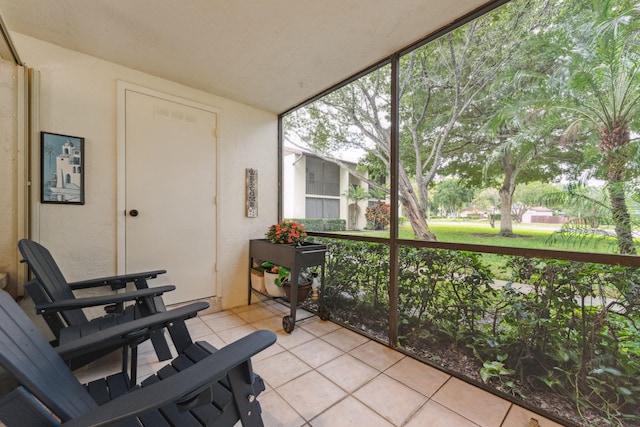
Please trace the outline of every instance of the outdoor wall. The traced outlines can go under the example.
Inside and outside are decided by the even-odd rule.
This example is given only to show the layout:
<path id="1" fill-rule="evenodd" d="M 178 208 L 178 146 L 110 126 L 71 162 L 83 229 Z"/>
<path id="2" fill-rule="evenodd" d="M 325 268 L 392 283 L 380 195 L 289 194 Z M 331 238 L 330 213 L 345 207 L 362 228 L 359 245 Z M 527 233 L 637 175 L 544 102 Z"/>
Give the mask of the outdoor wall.
<path id="1" fill-rule="evenodd" d="M 7 281 L 11 281 L 15 278 L 16 260 L 16 254 L 15 239 L 17 223 L 15 215 L 16 207 L 16 184 L 17 180 L 16 169 L 17 134 L 16 127 L 16 86 L 16 67 L 13 63 L 0 59 L 0 281 L 4 280 L 2 273 L 8 273 Z"/>
<path id="2" fill-rule="evenodd" d="M 296 153 L 291 153 L 283 158 L 283 182 L 286 189 L 283 193 L 283 218 L 306 218 L 306 207 L 305 203 L 306 191 L 306 161 L 307 157 Z"/>
<path id="3" fill-rule="evenodd" d="M 218 131 L 219 156 L 218 163 L 220 181 L 218 192 L 218 280 L 224 309 L 246 304 L 248 280 L 248 239 L 263 237 L 267 227 L 277 220 L 277 115 L 73 51 L 16 33 L 12 37 L 23 62 L 40 72 L 40 129 L 44 131 L 85 137 L 85 206 L 35 203 L 33 212 L 37 226 L 31 233 L 55 254 L 66 277 L 70 281 L 116 273 L 116 218 L 116 185 L 117 181 L 116 154 L 117 80 L 125 81 L 220 109 Z M 259 218 L 245 218 L 245 168 L 256 168 L 259 173 Z M 31 166 L 39 169 L 39 163 Z"/>
<path id="4" fill-rule="evenodd" d="M 348 197 L 343 196 L 348 193 L 350 175 L 348 170 L 344 168 L 340 168 L 340 188 L 339 192 L 340 196 L 340 218 L 345 220 L 348 228 L 349 222 L 349 204 L 352 202 L 346 198 Z"/>

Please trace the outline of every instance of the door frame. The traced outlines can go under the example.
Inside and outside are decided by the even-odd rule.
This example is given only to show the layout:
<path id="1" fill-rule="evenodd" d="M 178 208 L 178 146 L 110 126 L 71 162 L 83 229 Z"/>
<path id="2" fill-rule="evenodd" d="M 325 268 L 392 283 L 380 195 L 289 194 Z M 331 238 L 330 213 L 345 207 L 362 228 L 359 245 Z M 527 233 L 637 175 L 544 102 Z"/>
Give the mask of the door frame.
<path id="1" fill-rule="evenodd" d="M 199 109 L 216 114 L 216 128 L 213 135 L 216 140 L 216 160 L 215 164 L 216 184 L 216 201 L 215 205 L 216 219 L 216 230 L 215 237 L 216 255 L 215 264 L 217 273 L 219 273 L 218 262 L 220 251 L 220 242 L 218 230 L 220 230 L 220 162 L 219 158 L 220 150 L 217 130 L 220 124 L 220 116 L 222 110 L 203 104 L 124 81 L 117 80 L 117 128 L 116 143 L 117 147 L 116 156 L 117 181 L 116 188 L 117 195 L 116 208 L 116 266 L 117 274 L 125 274 L 126 258 L 126 165 L 126 91 L 133 91 L 145 95 Z M 220 274 L 216 274 L 215 296 L 219 298 L 222 294 Z"/>

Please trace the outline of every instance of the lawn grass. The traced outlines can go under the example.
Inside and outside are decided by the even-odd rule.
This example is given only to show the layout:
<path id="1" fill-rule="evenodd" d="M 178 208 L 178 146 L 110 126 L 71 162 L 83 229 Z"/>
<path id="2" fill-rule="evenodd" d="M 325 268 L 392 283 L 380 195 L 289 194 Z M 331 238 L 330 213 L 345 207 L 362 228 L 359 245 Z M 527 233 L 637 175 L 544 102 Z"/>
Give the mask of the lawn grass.
<path id="1" fill-rule="evenodd" d="M 440 223 L 433 220 L 429 225 L 430 230 L 436 235 L 438 241 L 443 242 L 525 248 L 536 249 L 547 249 L 599 253 L 617 253 L 615 239 L 603 240 L 592 240 L 587 243 L 578 244 L 565 240 L 550 241 L 553 231 L 545 228 L 536 229 L 533 225 L 523 229 L 515 225 L 513 231 L 516 237 L 508 237 L 498 236 L 499 228 L 491 228 L 488 223 L 471 223 L 467 222 L 453 223 Z M 507 265 L 512 256 L 487 253 L 478 254 L 483 259 L 483 264 L 489 268 L 494 279 L 509 280 L 511 274 Z M 367 230 L 356 232 L 347 232 L 347 234 L 389 238 L 389 229 L 379 231 Z M 399 227 L 399 238 L 411 240 L 414 236 L 411 226 L 407 223 Z"/>
<path id="2" fill-rule="evenodd" d="M 575 241 L 570 241 L 566 239 L 549 240 L 554 231 L 546 229 L 533 229 L 535 227 L 521 228 L 514 224 L 513 232 L 517 237 L 508 237 L 498 236 L 499 228 L 491 228 L 488 223 L 474 223 L 462 222 L 458 224 L 452 223 L 440 223 L 433 220 L 429 225 L 430 230 L 436 235 L 438 241 L 455 243 L 472 244 L 539 249 L 548 249 L 587 252 L 598 253 L 617 253 L 616 241 L 612 238 L 608 240 L 594 239 L 583 241 L 579 244 Z M 367 230 L 356 232 L 347 232 L 350 234 L 374 237 L 389 237 L 389 229 L 379 231 Z M 399 239 L 415 239 L 410 223 L 406 223 L 399 227 Z"/>

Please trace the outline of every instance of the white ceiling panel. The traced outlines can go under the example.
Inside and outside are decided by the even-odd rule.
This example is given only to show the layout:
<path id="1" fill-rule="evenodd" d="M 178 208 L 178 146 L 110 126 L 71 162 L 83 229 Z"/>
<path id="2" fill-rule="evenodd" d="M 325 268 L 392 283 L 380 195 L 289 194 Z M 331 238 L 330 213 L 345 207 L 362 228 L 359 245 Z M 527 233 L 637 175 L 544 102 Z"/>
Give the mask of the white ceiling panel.
<path id="1" fill-rule="evenodd" d="M 9 29 L 48 42 L 276 113 L 282 112 L 376 62 L 393 52 L 425 36 L 485 4 L 487 0 L 155 0 L 0 0 L 0 10 Z"/>

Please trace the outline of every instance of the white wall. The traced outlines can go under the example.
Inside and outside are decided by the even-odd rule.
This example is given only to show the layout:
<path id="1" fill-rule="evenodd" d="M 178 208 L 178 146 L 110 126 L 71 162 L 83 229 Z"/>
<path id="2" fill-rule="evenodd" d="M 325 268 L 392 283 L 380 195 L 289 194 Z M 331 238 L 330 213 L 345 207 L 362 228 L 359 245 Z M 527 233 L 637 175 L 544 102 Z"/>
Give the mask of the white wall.
<path id="1" fill-rule="evenodd" d="M 219 241 L 218 278 L 221 282 L 223 308 L 246 304 L 248 280 L 248 239 L 263 237 L 267 227 L 277 220 L 277 197 L 267 197 L 277 192 L 277 115 L 162 79 L 16 33 L 12 37 L 23 62 L 40 72 L 40 127 L 42 131 L 85 137 L 85 206 L 35 203 L 34 212 L 39 225 L 32 234 L 52 251 L 67 279 L 71 281 L 116 273 L 116 113 L 116 80 L 122 80 L 220 109 L 218 133 L 219 153 L 218 166 L 221 179 L 218 192 L 219 222 L 218 237 Z M 245 218 L 245 168 L 256 168 L 259 173 L 259 218 Z M 39 163 L 31 166 L 39 170 Z M 39 192 L 33 196 L 39 200 Z"/>
<path id="2" fill-rule="evenodd" d="M 306 218 L 306 162 L 307 156 L 302 156 L 296 153 L 290 153 L 284 157 L 283 162 L 283 218 Z"/>

